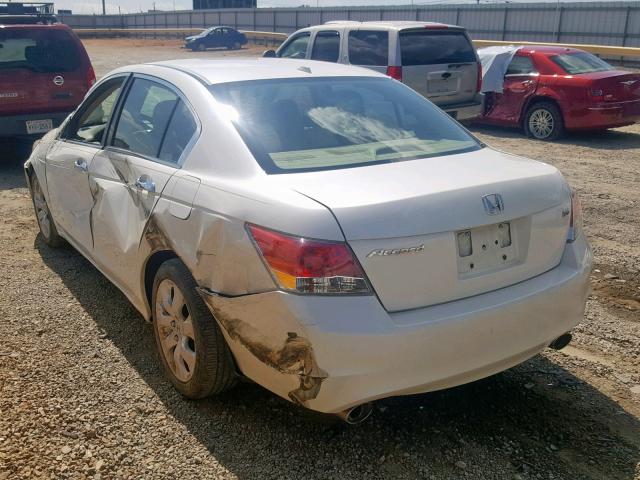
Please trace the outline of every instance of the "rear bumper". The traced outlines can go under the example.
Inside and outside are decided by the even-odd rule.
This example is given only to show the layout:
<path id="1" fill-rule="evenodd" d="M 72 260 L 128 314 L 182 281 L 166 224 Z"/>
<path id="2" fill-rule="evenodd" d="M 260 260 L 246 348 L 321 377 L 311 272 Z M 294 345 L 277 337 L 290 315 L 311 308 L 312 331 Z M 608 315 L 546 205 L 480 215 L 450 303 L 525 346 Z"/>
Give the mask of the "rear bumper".
<path id="1" fill-rule="evenodd" d="M 52 119 L 53 128 L 58 127 L 72 111 L 67 112 L 62 112 L 35 114 L 6 116 L 0 116 L 0 137 L 23 136 L 29 135 L 26 126 L 26 121 Z M 43 136 L 46 132 L 42 133 L 34 136 Z"/>
<path id="2" fill-rule="evenodd" d="M 555 268 L 539 276 L 509 287 L 460 300 L 408 311 L 388 314 L 374 296 L 350 297 L 329 297 L 293 295 L 281 292 L 271 292 L 227 299 L 201 290 L 202 296 L 220 324 L 240 368 L 245 375 L 285 398 L 322 412 L 338 412 L 355 405 L 385 397 L 425 392 L 452 387 L 488 376 L 519 364 L 539 352 L 560 335 L 570 330 L 583 319 L 593 254 L 583 236 L 575 242 L 567 245 L 561 263 Z"/>
<path id="3" fill-rule="evenodd" d="M 577 112 L 571 112 L 565 122 L 568 129 L 579 130 L 611 128 L 628 125 L 640 122 L 640 100 L 611 103 L 603 103 L 587 107 Z"/>
<path id="4" fill-rule="evenodd" d="M 462 104 L 446 105 L 440 106 L 443 110 L 454 118 L 459 121 L 470 120 L 479 117 L 483 111 L 484 99 L 484 94 L 477 94 L 473 102 L 467 102 Z"/>

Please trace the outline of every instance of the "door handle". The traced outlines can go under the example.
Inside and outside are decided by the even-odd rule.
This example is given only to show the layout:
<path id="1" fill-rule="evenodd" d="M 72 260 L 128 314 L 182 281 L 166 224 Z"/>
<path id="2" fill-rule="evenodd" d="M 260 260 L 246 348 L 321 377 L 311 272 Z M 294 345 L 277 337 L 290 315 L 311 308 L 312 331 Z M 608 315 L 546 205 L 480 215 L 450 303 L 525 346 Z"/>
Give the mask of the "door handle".
<path id="1" fill-rule="evenodd" d="M 86 162 L 83 158 L 79 158 L 74 161 L 74 169 L 84 172 L 88 172 L 88 167 Z"/>
<path id="2" fill-rule="evenodd" d="M 155 184 L 149 175 L 143 174 L 135 181 L 135 187 L 141 190 L 144 190 L 152 193 L 155 192 Z"/>

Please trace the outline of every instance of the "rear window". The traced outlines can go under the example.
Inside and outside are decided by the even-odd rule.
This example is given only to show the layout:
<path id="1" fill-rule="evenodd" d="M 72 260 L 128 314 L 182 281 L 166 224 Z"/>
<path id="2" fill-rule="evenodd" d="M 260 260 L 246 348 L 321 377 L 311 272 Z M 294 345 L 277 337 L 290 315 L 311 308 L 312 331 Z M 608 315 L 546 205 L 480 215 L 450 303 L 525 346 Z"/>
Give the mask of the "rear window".
<path id="1" fill-rule="evenodd" d="M 240 82 L 215 85 L 209 88 L 220 105 L 219 112 L 231 120 L 258 162 L 267 173 L 280 173 L 325 170 L 403 161 L 436 156 L 441 156 L 479 149 L 480 145 L 474 138 L 438 108 L 410 89 L 398 82 L 383 78 L 351 77 L 328 77 L 330 78 L 284 79 Z"/>
<path id="2" fill-rule="evenodd" d="M 612 70 L 613 67 L 593 54 L 585 52 L 579 52 L 577 53 L 563 54 L 550 57 L 552 61 L 558 65 L 565 71 L 570 74 L 579 74 Z"/>
<path id="3" fill-rule="evenodd" d="M 81 59 L 76 42 L 69 33 L 63 30 L 57 30 L 45 28 L 31 29 L 0 29 L 0 70 L 19 68 L 32 70 L 36 72 L 69 72 L 80 68 Z"/>
<path id="4" fill-rule="evenodd" d="M 425 29 L 400 32 L 399 36 L 402 60 L 402 66 L 427 65 L 457 63 L 471 63 L 477 61 L 473 47 L 465 34 L 459 31 L 432 31 Z"/>
<path id="5" fill-rule="evenodd" d="M 349 32 L 348 48 L 349 54 L 349 62 L 354 65 L 371 66 L 386 66 L 388 63 L 388 31 L 375 31 L 359 30 Z"/>

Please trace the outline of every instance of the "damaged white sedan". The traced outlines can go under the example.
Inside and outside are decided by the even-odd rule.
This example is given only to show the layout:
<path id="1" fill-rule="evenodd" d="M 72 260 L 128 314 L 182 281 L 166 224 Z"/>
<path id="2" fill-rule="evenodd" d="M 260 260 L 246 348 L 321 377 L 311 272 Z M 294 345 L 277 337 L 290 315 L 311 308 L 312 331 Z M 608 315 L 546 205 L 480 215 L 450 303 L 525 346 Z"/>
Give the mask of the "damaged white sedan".
<path id="1" fill-rule="evenodd" d="M 370 70 L 321 62 L 271 59 L 207 61 L 193 59 L 127 67 L 110 73 L 93 88 L 76 112 L 37 145 L 25 168 L 43 240 L 52 247 L 68 241 L 126 294 L 142 315 L 153 323 L 160 358 L 170 380 L 185 397 L 199 398 L 229 389 L 240 375 L 249 378 L 286 399 L 314 410 L 339 414 L 352 423 L 365 418 L 371 400 L 446 388 L 479 379 L 521 363 L 549 345 L 559 349 L 571 338 L 567 333 L 583 318 L 592 254 L 582 231 L 580 204 L 556 167 L 489 149 L 442 111 L 401 83 Z"/>

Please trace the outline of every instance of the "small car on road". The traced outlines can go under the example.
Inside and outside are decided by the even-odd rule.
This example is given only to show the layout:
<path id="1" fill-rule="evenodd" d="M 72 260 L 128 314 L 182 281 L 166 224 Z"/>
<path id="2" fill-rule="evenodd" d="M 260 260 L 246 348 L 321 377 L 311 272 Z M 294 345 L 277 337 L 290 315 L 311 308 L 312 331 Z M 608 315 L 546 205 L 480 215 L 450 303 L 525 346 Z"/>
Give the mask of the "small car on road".
<path id="1" fill-rule="evenodd" d="M 115 284 L 153 326 L 159 356 L 170 381 L 188 398 L 201 398 L 228 389 L 243 375 L 294 403 L 356 422 L 368 416 L 372 399 L 444 389 L 488 376 L 523 362 L 548 346 L 560 348 L 570 340 L 568 333 L 583 317 L 593 255 L 581 227 L 580 203 L 559 171 L 550 165 L 490 149 L 433 104 L 403 84 L 373 70 L 323 62 L 269 59 L 204 61 L 193 59 L 123 67 L 103 77 L 68 121 L 39 142 L 24 167 L 43 241 L 54 247 L 67 240 Z"/>
<path id="2" fill-rule="evenodd" d="M 482 113 L 483 96 L 480 92 L 481 82 L 481 66 L 473 45 L 464 27 L 430 22 L 395 21 L 332 21 L 321 25 L 301 29 L 290 35 L 277 51 L 267 51 L 264 55 L 282 58 L 308 59 L 363 66 L 378 71 L 404 83 L 430 100 L 458 120 L 468 120 L 476 117 Z"/>
<path id="3" fill-rule="evenodd" d="M 476 121 L 481 123 L 522 128 L 528 136 L 542 140 L 553 140 L 562 136 L 565 131 L 596 131 L 630 125 L 640 121 L 640 73 L 617 69 L 591 53 L 579 49 L 551 46 L 510 46 L 513 51 L 511 56 L 506 57 L 508 61 L 501 86 L 497 91 L 482 90 L 486 93 L 485 111 Z M 490 47 L 478 51 L 483 63 L 492 60 L 501 53 L 499 48 Z"/>
<path id="4" fill-rule="evenodd" d="M 77 107 L 95 81 L 96 77 L 88 55 L 80 40 L 68 26 L 60 24 L 16 24 L 2 25 L 2 17 L 0 14 L 0 137 L 27 136 L 40 136 L 57 126 Z M 18 22 L 15 16 L 12 21 Z"/>
<path id="5" fill-rule="evenodd" d="M 203 51 L 210 48 L 226 48 L 230 50 L 237 50 L 247 43 L 247 39 L 244 33 L 239 32 L 235 28 L 226 26 L 216 26 L 205 30 L 198 35 L 190 36 L 185 38 L 185 47 L 194 51 Z"/>

